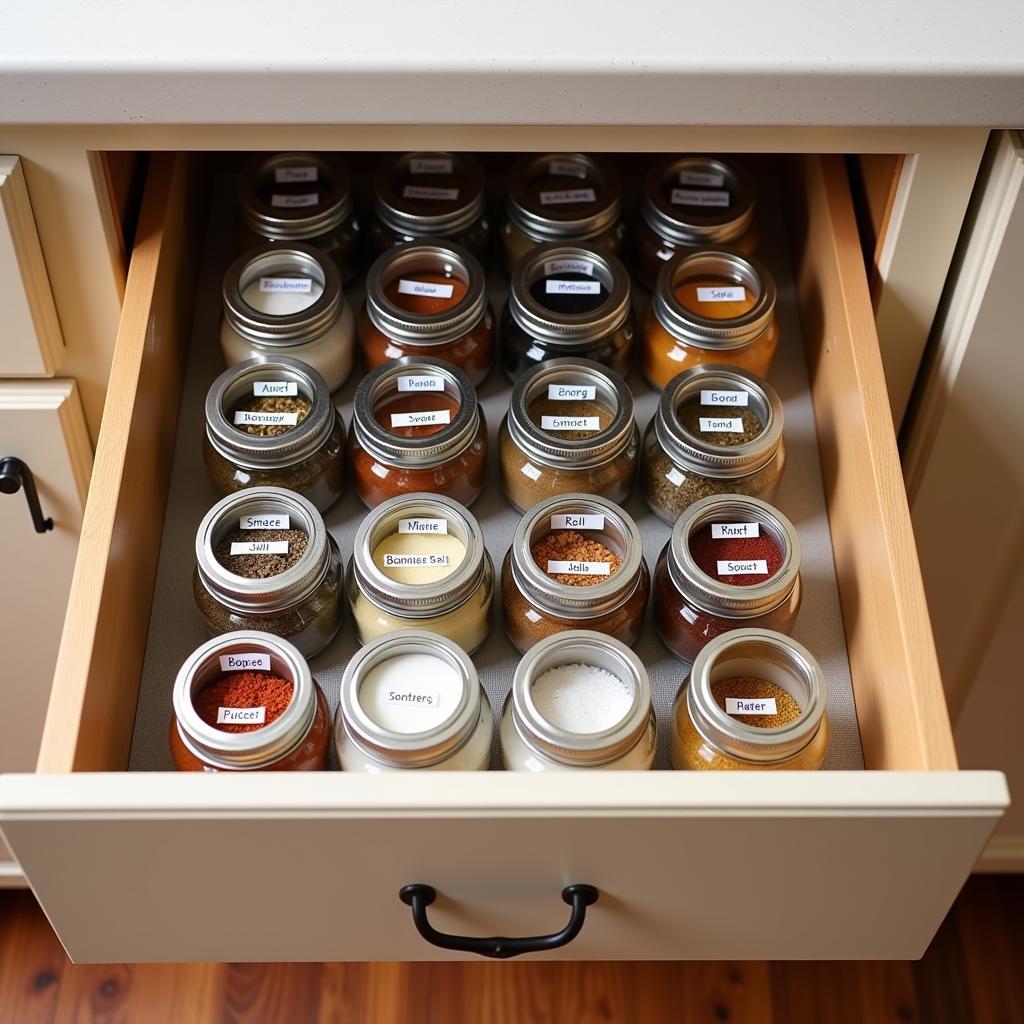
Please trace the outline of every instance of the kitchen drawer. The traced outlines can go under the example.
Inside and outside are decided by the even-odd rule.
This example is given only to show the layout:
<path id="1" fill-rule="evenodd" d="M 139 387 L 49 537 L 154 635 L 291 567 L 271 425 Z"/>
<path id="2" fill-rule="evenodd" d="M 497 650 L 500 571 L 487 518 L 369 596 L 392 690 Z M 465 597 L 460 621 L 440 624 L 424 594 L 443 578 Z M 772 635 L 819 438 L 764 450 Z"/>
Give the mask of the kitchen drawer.
<path id="1" fill-rule="evenodd" d="M 830 524 L 865 770 L 806 773 L 405 773 L 377 777 L 347 773 L 188 774 L 127 771 L 171 465 L 195 261 L 186 158 L 154 157 L 131 269 L 81 546 L 37 774 L 0 778 L 0 824 L 50 920 L 73 958 L 80 961 L 285 960 L 418 960 L 457 957 L 421 940 L 397 892 L 407 883 L 429 883 L 440 892 L 430 920 L 443 930 L 475 935 L 533 934 L 558 930 L 568 913 L 558 894 L 569 883 L 590 883 L 601 891 L 577 939 L 547 957 L 578 959 L 874 959 L 920 957 L 1008 802 L 1000 773 L 958 771 L 916 559 L 851 201 L 841 158 L 795 157 L 787 165 L 788 207 Z"/>

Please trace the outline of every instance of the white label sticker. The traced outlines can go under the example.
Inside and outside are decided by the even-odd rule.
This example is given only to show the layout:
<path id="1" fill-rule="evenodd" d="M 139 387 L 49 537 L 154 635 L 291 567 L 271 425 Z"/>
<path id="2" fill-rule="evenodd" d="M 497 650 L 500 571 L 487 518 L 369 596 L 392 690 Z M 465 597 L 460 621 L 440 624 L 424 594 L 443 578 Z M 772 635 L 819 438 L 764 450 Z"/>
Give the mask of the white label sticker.
<path id="1" fill-rule="evenodd" d="M 531 345 L 531 347 L 526 351 L 525 356 L 527 358 L 536 361 L 541 361 L 545 359 L 545 352 L 539 347 L 535 345 Z"/>
<path id="2" fill-rule="evenodd" d="M 262 707 L 241 708 L 233 707 L 218 707 L 217 724 L 237 724 L 241 725 L 250 724 L 265 724 L 266 708 Z"/>
<path id="3" fill-rule="evenodd" d="M 442 566 L 450 565 L 450 558 L 448 554 L 439 554 L 431 553 L 415 555 L 409 554 L 394 554 L 386 553 L 384 557 L 384 568 L 408 568 Z"/>
<path id="4" fill-rule="evenodd" d="M 724 432 L 743 433 L 743 423 L 741 418 L 727 418 L 699 417 L 699 427 L 702 432 Z"/>
<path id="5" fill-rule="evenodd" d="M 550 525 L 552 530 L 572 529 L 595 530 L 603 530 L 605 525 L 605 517 L 600 514 L 557 514 L 551 516 Z"/>
<path id="6" fill-rule="evenodd" d="M 596 398 L 596 386 L 560 384 L 548 384 L 548 400 L 565 401 L 592 400 Z"/>
<path id="7" fill-rule="evenodd" d="M 682 185 L 690 185 L 703 186 L 714 189 L 721 188 L 725 183 L 724 173 L 708 171 L 699 171 L 683 169 L 679 171 L 678 183 Z"/>
<path id="8" fill-rule="evenodd" d="M 451 284 L 424 282 L 400 279 L 398 290 L 400 294 L 418 295 L 432 297 L 451 298 L 455 287 Z"/>
<path id="9" fill-rule="evenodd" d="M 711 535 L 713 539 L 746 538 L 760 537 L 760 523 L 754 522 L 752 523 L 712 523 Z"/>
<path id="10" fill-rule="evenodd" d="M 595 267 L 592 261 L 579 259 L 563 259 L 561 260 L 552 260 L 544 262 L 544 276 L 551 276 L 564 273 L 577 273 L 592 277 Z"/>
<path id="11" fill-rule="evenodd" d="M 401 691 L 392 690 L 387 693 L 384 700 L 385 705 L 400 707 L 422 707 L 435 708 L 440 706 L 440 695 L 439 691 L 430 690 L 425 692 L 420 689 L 411 687 Z"/>
<path id="12" fill-rule="evenodd" d="M 540 191 L 539 198 L 541 205 L 568 205 L 586 203 L 592 203 L 596 201 L 596 194 L 594 189 L 590 188 L 548 191 Z"/>
<path id="13" fill-rule="evenodd" d="M 745 286 L 732 286 L 730 287 L 700 287 L 696 289 L 698 302 L 704 302 L 744 301 L 746 297 Z"/>
<path id="14" fill-rule="evenodd" d="M 297 382 L 285 381 L 258 381 L 253 383 L 253 396 L 258 397 L 293 397 L 298 395 L 298 387 Z"/>
<path id="15" fill-rule="evenodd" d="M 290 293 L 309 294 L 312 290 L 312 280 L 308 278 L 283 278 L 261 277 L 259 287 L 260 293 Z"/>
<path id="16" fill-rule="evenodd" d="M 671 204 L 699 207 L 719 207 L 724 208 L 730 206 L 730 197 L 727 191 L 673 188 L 671 192 Z"/>
<path id="17" fill-rule="evenodd" d="M 286 514 L 265 514 L 242 515 L 239 521 L 239 530 L 285 530 L 290 529 L 290 516 Z"/>
<path id="18" fill-rule="evenodd" d="M 409 163 L 409 170 L 413 175 L 426 174 L 439 174 L 444 175 L 453 173 L 453 161 L 445 156 L 435 158 L 412 158 Z"/>
<path id="19" fill-rule="evenodd" d="M 548 166 L 548 173 L 555 176 L 575 177 L 585 181 L 587 174 L 587 169 L 583 164 L 574 161 L 556 160 L 551 160 Z"/>
<path id="20" fill-rule="evenodd" d="M 725 702 L 727 715 L 777 715 L 776 698 L 731 698 L 727 697 Z"/>
<path id="21" fill-rule="evenodd" d="M 717 572 L 719 576 L 732 575 L 767 575 L 769 570 L 766 560 L 758 559 L 745 561 L 727 560 L 717 560 Z"/>
<path id="22" fill-rule="evenodd" d="M 407 185 L 403 189 L 403 197 L 409 199 L 418 199 L 438 201 L 452 201 L 457 199 L 459 195 L 459 188 L 443 188 Z"/>
<path id="23" fill-rule="evenodd" d="M 298 412 L 265 412 L 238 410 L 234 414 L 234 425 L 271 426 L 295 426 L 298 422 Z"/>
<path id="24" fill-rule="evenodd" d="M 391 427 L 401 427 L 450 424 L 450 410 L 434 410 L 429 411 L 406 413 L 391 413 Z"/>
<path id="25" fill-rule="evenodd" d="M 601 286 L 598 281 L 576 281 L 554 280 L 548 279 L 545 283 L 545 292 L 550 295 L 555 294 L 559 295 L 574 294 L 600 294 Z"/>
<path id="26" fill-rule="evenodd" d="M 548 431 L 568 431 L 572 430 L 587 431 L 600 431 L 600 417 L 541 416 L 541 429 Z"/>
<path id="27" fill-rule="evenodd" d="M 232 556 L 244 555 L 287 554 L 289 549 L 289 541 L 255 541 L 232 542 L 230 546 L 230 552 Z"/>
<path id="28" fill-rule="evenodd" d="M 271 666 L 269 653 L 236 653 L 220 656 L 219 660 L 221 671 L 226 672 L 253 670 L 270 671 Z"/>
<path id="29" fill-rule="evenodd" d="M 701 405 L 747 407 L 749 404 L 749 391 L 728 390 L 702 389 L 700 395 Z"/>
<path id="30" fill-rule="evenodd" d="M 679 486 L 683 484 L 686 478 L 677 468 L 673 467 L 665 476 L 666 479 L 675 486 Z"/>
<path id="31" fill-rule="evenodd" d="M 547 573 L 552 574 L 581 575 L 611 575 L 611 563 L 605 562 L 547 560 Z"/>
<path id="32" fill-rule="evenodd" d="M 319 193 L 309 193 L 292 195 L 284 194 L 273 194 L 271 197 L 271 206 L 277 208 L 290 209 L 315 207 L 319 202 Z"/>
<path id="33" fill-rule="evenodd" d="M 531 464 L 527 463 L 521 469 L 522 474 L 535 481 L 539 479 L 542 475 L 542 471 Z"/>
<path id="34" fill-rule="evenodd" d="M 429 375 L 399 375 L 397 379 L 397 391 L 402 392 L 418 392 L 425 391 L 438 392 L 444 390 L 444 377 Z"/>
<path id="35" fill-rule="evenodd" d="M 274 177 L 276 183 L 280 184 L 314 182 L 318 182 L 318 168 L 314 166 L 286 166 L 275 168 Z"/>
<path id="36" fill-rule="evenodd" d="M 448 534 L 448 521 L 443 518 L 407 518 L 398 520 L 398 534 Z"/>

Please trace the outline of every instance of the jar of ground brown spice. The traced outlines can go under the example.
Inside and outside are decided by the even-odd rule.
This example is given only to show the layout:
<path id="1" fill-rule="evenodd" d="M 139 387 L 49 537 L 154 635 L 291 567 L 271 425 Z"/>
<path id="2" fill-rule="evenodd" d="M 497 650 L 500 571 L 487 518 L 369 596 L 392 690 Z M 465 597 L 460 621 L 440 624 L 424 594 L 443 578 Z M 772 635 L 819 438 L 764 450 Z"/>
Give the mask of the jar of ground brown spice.
<path id="1" fill-rule="evenodd" d="M 656 566 L 653 585 L 654 618 L 659 635 L 670 651 L 690 661 L 709 641 L 720 634 L 741 627 L 758 626 L 789 634 L 795 625 L 802 594 L 800 575 L 801 546 L 794 526 L 780 511 L 758 499 L 736 495 L 719 495 L 703 499 L 690 506 L 679 518 Z"/>
<path id="2" fill-rule="evenodd" d="M 611 635 L 631 646 L 638 639 L 649 596 L 650 576 L 643 557 L 641 536 L 635 522 L 615 503 L 586 493 L 559 496 L 539 502 L 520 521 L 502 567 L 501 579 L 505 633 L 520 652 L 525 652 L 541 639 L 568 629 L 587 629 Z"/>
<path id="3" fill-rule="evenodd" d="M 407 356 L 379 367 L 362 379 L 354 397 L 349 453 L 355 490 L 364 503 L 371 508 L 396 495 L 415 492 L 430 492 L 445 495 L 468 506 L 477 498 L 484 484 L 487 447 L 486 423 L 474 387 L 459 369 L 438 359 Z"/>
<path id="4" fill-rule="evenodd" d="M 211 639 L 191 654 L 179 671 L 172 692 L 174 715 L 170 730 L 170 746 L 175 765 L 179 771 L 327 770 L 330 739 L 330 721 L 327 701 L 301 653 L 289 642 L 261 631 L 239 630 Z"/>

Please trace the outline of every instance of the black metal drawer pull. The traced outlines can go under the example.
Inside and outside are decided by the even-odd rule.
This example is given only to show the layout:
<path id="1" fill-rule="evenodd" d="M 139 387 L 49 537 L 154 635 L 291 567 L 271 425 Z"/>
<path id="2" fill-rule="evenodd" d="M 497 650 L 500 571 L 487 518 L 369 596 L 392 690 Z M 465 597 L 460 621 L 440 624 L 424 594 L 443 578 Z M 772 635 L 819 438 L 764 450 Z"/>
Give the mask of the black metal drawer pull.
<path id="1" fill-rule="evenodd" d="M 21 460 L 12 456 L 0 458 L 0 493 L 9 494 L 16 494 L 20 489 L 24 489 L 35 531 L 40 534 L 53 529 L 53 519 L 43 516 L 33 476 L 28 466 Z"/>

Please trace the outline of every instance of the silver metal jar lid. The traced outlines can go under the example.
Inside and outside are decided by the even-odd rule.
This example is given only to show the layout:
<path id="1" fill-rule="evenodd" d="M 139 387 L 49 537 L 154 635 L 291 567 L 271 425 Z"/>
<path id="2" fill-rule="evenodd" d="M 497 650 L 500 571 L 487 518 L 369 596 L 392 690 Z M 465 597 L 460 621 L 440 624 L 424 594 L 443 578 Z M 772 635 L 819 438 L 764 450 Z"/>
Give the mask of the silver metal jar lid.
<path id="1" fill-rule="evenodd" d="M 485 204 L 483 172 L 477 160 L 472 155 L 443 152 L 413 152 L 386 157 L 377 166 L 374 177 L 373 209 L 382 222 L 397 232 L 415 238 L 452 234 L 469 227 L 484 214 Z M 423 198 L 401 194 L 396 189 L 396 180 L 400 178 L 415 178 L 413 167 L 427 168 L 431 166 L 451 166 L 451 171 L 437 171 L 457 185 L 457 195 L 447 198 Z M 405 187 L 415 187 L 410 180 Z"/>
<path id="2" fill-rule="evenodd" d="M 663 239 L 682 244 L 727 244 L 743 235 L 752 222 L 755 208 L 755 195 L 752 179 L 739 165 L 715 157 L 701 156 L 667 157 L 651 169 L 646 180 L 644 197 L 641 204 L 641 215 L 654 232 Z M 693 204 L 672 202 L 672 193 L 676 191 L 693 191 L 698 193 Z M 725 205 L 703 205 L 702 201 L 713 200 L 724 194 L 729 202 Z"/>
<path id="3" fill-rule="evenodd" d="M 617 760 L 633 749 L 655 725 L 649 676 L 640 658 L 622 642 L 604 634 L 588 630 L 569 630 L 550 636 L 533 646 L 520 660 L 514 675 L 510 696 L 513 722 L 523 742 L 540 755 L 573 767 L 597 767 Z M 578 663 L 606 670 L 630 686 L 633 696 L 629 710 L 619 722 L 605 730 L 593 733 L 575 733 L 560 728 L 543 717 L 534 703 L 532 689 L 534 682 L 547 671 L 563 665 Z"/>
<path id="4" fill-rule="evenodd" d="M 308 664 L 298 650 L 286 640 L 261 631 L 241 630 L 220 635 L 206 642 L 189 655 L 179 671 L 173 686 L 172 699 L 179 737 L 186 748 L 200 760 L 226 770 L 253 770 L 267 767 L 286 756 L 304 741 L 315 720 L 317 702 L 315 688 Z M 236 733 L 223 731 L 207 724 L 195 711 L 194 700 L 200 691 L 223 676 L 220 658 L 232 654 L 263 654 L 269 657 L 270 673 L 293 683 L 292 699 L 278 718 L 258 730 Z"/>
<path id="5" fill-rule="evenodd" d="M 583 619 L 601 616 L 621 606 L 631 598 L 642 582 L 643 553 L 640 532 L 634 520 L 616 504 L 600 496 L 578 493 L 547 498 L 533 506 L 519 521 L 512 540 L 510 566 L 513 579 L 529 601 L 557 616 Z M 586 531 L 587 536 L 597 538 L 621 558 L 620 568 L 605 580 L 590 586 L 577 587 L 557 581 L 537 565 L 532 555 L 532 546 L 552 532 L 551 516 L 565 514 L 603 516 L 604 528 Z"/>
<path id="6" fill-rule="evenodd" d="M 354 202 L 350 175 L 344 163 L 334 155 L 306 152 L 288 152 L 255 159 L 242 171 L 239 182 L 240 215 L 244 224 L 257 235 L 274 240 L 293 240 L 314 239 L 335 229 L 351 214 Z M 273 194 L 274 185 L 292 185 L 308 182 L 307 196 L 316 195 L 316 202 L 302 205 L 277 204 L 263 197 Z"/>
<path id="7" fill-rule="evenodd" d="M 696 730 L 709 746 L 733 758 L 757 764 L 778 763 L 796 757 L 816 736 L 826 710 L 827 686 L 823 671 L 814 656 L 801 644 L 789 637 L 771 630 L 756 628 L 745 628 L 724 633 L 707 644 L 695 658 L 685 689 L 686 709 Z M 776 728 L 757 728 L 746 724 L 722 710 L 712 694 L 712 683 L 736 675 L 758 676 L 769 680 L 789 692 L 801 709 L 801 715 L 794 721 Z"/>
<path id="8" fill-rule="evenodd" d="M 364 646 L 349 661 L 343 676 L 335 725 L 336 742 L 340 745 L 344 735 L 370 757 L 390 766 L 402 768 L 425 768 L 450 758 L 471 739 L 480 720 L 485 699 L 475 666 L 464 650 L 447 638 L 425 630 L 408 629 L 391 632 Z M 360 701 L 360 689 L 371 670 L 389 660 L 405 654 L 425 654 L 442 660 L 457 672 L 462 682 L 462 691 L 456 706 L 445 720 L 429 730 L 411 733 L 396 732 L 380 725 L 370 717 Z"/>
<path id="9" fill-rule="evenodd" d="M 701 476 L 718 479 L 734 479 L 749 475 L 767 466 L 777 455 L 783 442 L 783 407 L 777 392 L 764 380 L 744 370 L 712 364 L 702 364 L 690 368 L 677 375 L 665 386 L 652 422 L 659 443 L 674 462 Z M 717 389 L 740 390 L 749 394 L 748 407 L 762 423 L 762 430 L 754 439 L 737 445 L 716 445 L 685 429 L 678 416 L 678 410 L 689 400 L 700 397 L 701 391 Z"/>
<path id="10" fill-rule="evenodd" d="M 616 257 L 571 244 L 549 244 L 535 247 L 519 261 L 512 273 L 508 302 L 509 312 L 516 323 L 530 336 L 563 346 L 568 351 L 606 337 L 619 328 L 631 312 L 631 288 L 629 275 L 624 265 Z M 546 307 L 532 295 L 531 288 L 537 281 L 561 273 L 569 272 L 571 267 L 573 272 L 588 274 L 601 283 L 609 295 L 594 311 L 578 314 L 558 313 Z"/>
<path id="11" fill-rule="evenodd" d="M 326 577 L 332 562 L 333 540 L 329 537 L 322 516 L 308 500 L 295 492 L 280 487 L 262 486 L 241 490 L 226 496 L 210 509 L 197 530 L 195 548 L 198 575 L 203 587 L 222 605 L 236 612 L 263 614 L 285 610 L 306 600 Z M 308 537 L 306 549 L 296 563 L 282 573 L 264 578 L 248 578 L 232 573 L 217 561 L 214 552 L 217 545 L 228 533 L 238 530 L 241 516 L 269 514 L 289 515 L 289 528 L 302 531 Z"/>
<path id="12" fill-rule="evenodd" d="M 459 368 L 445 361 L 428 357 L 406 356 L 383 364 L 369 373 L 361 380 L 354 397 L 352 427 L 354 436 L 361 446 L 379 460 L 389 465 L 407 468 L 427 468 L 454 458 L 472 444 L 479 430 L 482 413 L 475 388 Z M 458 409 L 450 423 L 435 432 L 421 436 L 404 436 L 395 434 L 380 425 L 373 414 L 380 400 L 396 388 L 398 377 L 426 375 L 442 377 L 446 394 L 458 401 Z"/>
<path id="13" fill-rule="evenodd" d="M 610 162 L 601 157 L 576 153 L 556 153 L 541 155 L 525 155 L 516 161 L 509 172 L 506 210 L 509 221 L 535 241 L 584 240 L 599 235 L 618 220 L 621 212 L 621 187 L 618 173 Z M 538 177 L 564 177 L 568 188 L 593 188 L 597 205 L 587 202 L 592 211 L 583 216 L 569 204 L 558 207 L 541 205 L 528 194 L 528 185 Z"/>
<path id="14" fill-rule="evenodd" d="M 560 358 L 542 362 L 518 378 L 511 392 L 507 423 L 510 437 L 519 448 L 542 465 L 563 469 L 582 470 L 601 465 L 615 458 L 637 438 L 638 432 L 634 417 L 634 402 L 632 394 L 624 379 L 617 373 L 594 361 L 576 358 Z M 590 386 L 595 389 L 594 401 L 612 411 L 612 418 L 608 426 L 586 438 L 574 439 L 563 438 L 542 429 L 529 413 L 530 405 L 547 394 L 550 385 Z"/>
<path id="15" fill-rule="evenodd" d="M 654 315 L 668 333 L 691 346 L 720 351 L 728 351 L 745 346 L 760 336 L 769 326 L 773 318 L 776 299 L 776 287 L 770 271 L 760 260 L 725 249 L 702 248 L 681 251 L 662 267 L 658 275 L 652 300 Z M 728 279 L 755 294 L 755 303 L 746 313 L 727 319 L 717 319 L 703 316 L 685 307 L 676 296 L 674 288 L 684 280 L 702 274 L 710 274 Z"/>
<path id="16" fill-rule="evenodd" d="M 285 243 L 271 243 L 246 252 L 231 265 L 225 275 L 223 289 L 224 317 L 230 327 L 247 340 L 261 345 L 285 348 L 315 340 L 331 328 L 343 310 L 343 299 L 340 275 L 335 263 L 318 249 L 300 242 Z M 261 277 L 290 277 L 310 279 L 323 288 L 322 294 L 308 307 L 295 313 L 281 316 L 263 313 L 247 304 L 242 296 L 249 284 Z"/>
<path id="17" fill-rule="evenodd" d="M 213 448 L 234 464 L 247 469 L 271 469 L 292 466 L 311 456 L 327 442 L 340 415 L 336 411 L 322 375 L 307 364 L 292 358 L 278 357 L 265 361 L 256 359 L 245 361 L 227 369 L 215 380 L 207 394 L 205 405 L 206 435 Z M 311 403 L 309 411 L 303 419 L 285 432 L 271 436 L 252 435 L 234 425 L 231 418 L 234 408 L 245 398 L 254 398 L 253 385 L 259 382 L 280 382 L 295 385 L 297 396 Z"/>
<path id="18" fill-rule="evenodd" d="M 489 560 L 482 531 L 476 518 L 461 504 L 444 496 L 427 493 L 413 493 L 388 499 L 367 514 L 358 527 L 354 541 L 352 569 L 356 583 L 367 600 L 381 609 L 406 618 L 431 618 L 453 611 L 472 597 L 484 579 Z M 462 542 L 466 550 L 464 559 L 447 577 L 432 583 L 415 584 L 399 582 L 386 575 L 375 563 L 372 553 L 384 539 L 397 531 L 401 518 L 440 517 L 447 521 L 447 530 Z"/>
<path id="19" fill-rule="evenodd" d="M 728 613 L 730 617 L 751 617 L 767 613 L 787 600 L 798 582 L 801 559 L 801 545 L 795 528 L 790 520 L 773 506 L 757 498 L 732 494 L 708 496 L 690 505 L 675 522 L 668 546 L 667 568 L 674 585 L 701 609 L 711 614 Z M 727 583 L 709 576 L 699 568 L 690 551 L 689 538 L 707 524 L 739 521 L 758 524 L 774 541 L 782 554 L 782 562 L 776 573 L 764 581 L 747 586 Z"/>
<path id="20" fill-rule="evenodd" d="M 453 342 L 467 335 L 486 314 L 488 307 L 485 273 L 478 259 L 464 247 L 441 239 L 432 239 L 407 243 L 387 249 L 369 268 L 366 281 L 366 313 L 373 325 L 387 337 L 406 343 L 427 347 Z M 465 295 L 449 309 L 433 314 L 418 314 L 410 312 L 393 303 L 386 295 L 386 287 L 406 273 L 431 272 L 453 277 L 467 286 Z"/>

